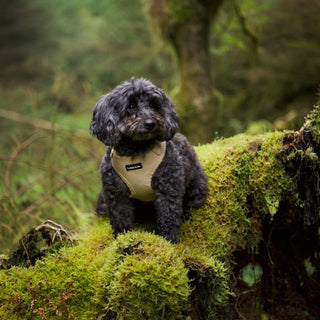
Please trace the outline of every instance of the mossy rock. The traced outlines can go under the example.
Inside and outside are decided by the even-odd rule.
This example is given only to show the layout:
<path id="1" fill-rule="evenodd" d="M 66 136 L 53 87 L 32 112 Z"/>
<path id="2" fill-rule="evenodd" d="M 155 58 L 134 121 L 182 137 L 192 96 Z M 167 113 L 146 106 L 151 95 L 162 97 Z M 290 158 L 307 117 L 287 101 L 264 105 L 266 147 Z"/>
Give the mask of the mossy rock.
<path id="1" fill-rule="evenodd" d="M 140 226 L 135 231 L 119 235 L 115 240 L 108 220 L 95 218 L 90 229 L 83 235 L 78 234 L 76 244 L 61 248 L 29 267 L 13 267 L 7 270 L 0 270 L 0 318 L 7 319 L 174 319 L 236 319 L 246 314 L 255 317 L 264 317 L 268 314 L 277 315 L 272 306 L 286 306 L 281 310 L 287 310 L 289 302 L 280 300 L 285 288 L 276 285 L 278 279 L 286 272 L 284 282 L 292 284 L 293 279 L 300 278 L 300 287 L 296 291 L 302 311 L 298 313 L 296 305 L 290 305 L 299 316 L 318 312 L 316 304 L 304 305 L 301 301 L 307 292 L 308 284 L 315 286 L 319 276 L 319 257 L 310 246 L 319 243 L 319 219 L 315 219 L 311 209 L 305 210 L 308 198 L 303 196 L 302 180 L 299 170 L 320 172 L 318 127 L 319 112 L 315 112 L 303 130 L 304 138 L 299 140 L 302 132 L 274 132 L 257 136 L 241 135 L 228 139 L 222 139 L 210 144 L 197 147 L 196 150 L 209 178 L 209 193 L 207 201 L 203 207 L 192 212 L 192 219 L 183 223 L 180 229 L 180 243 L 174 245 Z M 245 284 L 245 270 L 259 270 L 259 278 L 249 284 Z M 295 257 L 295 250 L 286 250 L 285 246 L 290 240 L 299 242 L 299 255 Z M 315 271 L 310 275 L 303 271 L 306 259 Z M 290 261 L 301 272 L 297 274 L 283 261 Z M 248 306 L 248 302 L 241 303 L 243 297 L 249 297 L 253 305 Z M 308 224 L 304 216 L 311 218 L 312 228 Z M 277 303 L 270 294 L 278 294 Z M 295 290 L 293 285 L 287 285 L 288 290 Z M 318 185 L 309 178 L 310 185 Z M 302 141 L 309 141 L 304 146 Z M 320 176 L 313 175 L 313 180 Z"/>

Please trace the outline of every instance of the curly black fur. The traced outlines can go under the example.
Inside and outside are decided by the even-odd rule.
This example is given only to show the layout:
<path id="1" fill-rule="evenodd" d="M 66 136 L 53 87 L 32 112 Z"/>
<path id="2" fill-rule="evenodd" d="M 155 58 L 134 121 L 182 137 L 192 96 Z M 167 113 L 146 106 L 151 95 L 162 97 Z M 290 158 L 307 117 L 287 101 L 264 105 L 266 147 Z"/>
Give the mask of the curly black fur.
<path id="1" fill-rule="evenodd" d="M 135 211 L 138 201 L 131 198 L 129 189 L 112 167 L 110 154 L 113 147 L 119 156 L 135 156 L 144 153 L 155 145 L 156 141 L 166 141 L 166 152 L 164 158 L 152 177 L 151 186 L 155 193 L 154 205 L 157 228 L 158 233 L 172 242 L 178 242 L 177 231 L 183 219 L 188 219 L 190 215 L 190 208 L 203 206 L 207 195 L 207 178 L 194 150 L 184 136 L 176 133 L 179 128 L 179 120 L 175 112 L 173 104 L 167 95 L 148 80 L 142 78 L 122 83 L 98 101 L 93 111 L 93 117 L 90 128 L 91 133 L 108 146 L 100 168 L 102 180 L 102 187 L 98 201 L 96 211 L 97 215 L 107 215 L 110 219 L 115 234 L 134 229 Z"/>

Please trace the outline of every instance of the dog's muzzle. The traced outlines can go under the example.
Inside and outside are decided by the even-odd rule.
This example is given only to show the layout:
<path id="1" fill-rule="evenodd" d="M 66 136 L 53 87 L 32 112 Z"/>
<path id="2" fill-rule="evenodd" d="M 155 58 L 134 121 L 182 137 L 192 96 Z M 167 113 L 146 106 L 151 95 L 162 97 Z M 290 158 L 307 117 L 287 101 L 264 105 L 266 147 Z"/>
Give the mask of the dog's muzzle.
<path id="1" fill-rule="evenodd" d="M 148 131 L 152 131 L 150 130 L 154 129 L 155 125 L 155 121 L 152 119 L 147 119 L 144 124 L 145 127 Z"/>

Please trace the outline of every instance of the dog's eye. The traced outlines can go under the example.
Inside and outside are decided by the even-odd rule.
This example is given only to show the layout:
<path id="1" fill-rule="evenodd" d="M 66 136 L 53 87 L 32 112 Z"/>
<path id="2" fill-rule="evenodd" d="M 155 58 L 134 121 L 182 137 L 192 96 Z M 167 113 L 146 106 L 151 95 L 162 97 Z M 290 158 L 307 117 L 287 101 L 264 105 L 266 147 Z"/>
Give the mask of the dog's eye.
<path id="1" fill-rule="evenodd" d="M 129 103 L 129 110 L 131 110 L 135 109 L 135 105 L 131 103 L 130 105 Z"/>
<path id="2" fill-rule="evenodd" d="M 154 109 L 157 109 L 159 105 L 158 101 L 155 99 L 151 99 L 149 102 L 150 106 Z"/>

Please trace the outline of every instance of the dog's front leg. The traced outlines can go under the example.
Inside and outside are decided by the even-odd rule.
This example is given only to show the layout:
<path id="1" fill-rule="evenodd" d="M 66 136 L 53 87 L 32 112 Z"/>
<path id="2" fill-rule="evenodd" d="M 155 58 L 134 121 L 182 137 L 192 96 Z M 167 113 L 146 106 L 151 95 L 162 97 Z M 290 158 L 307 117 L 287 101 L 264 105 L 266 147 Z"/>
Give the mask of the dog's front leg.
<path id="1" fill-rule="evenodd" d="M 129 199 L 128 195 L 119 191 L 114 185 L 109 183 L 105 183 L 102 188 L 98 201 L 96 209 L 96 214 L 99 216 L 107 216 L 110 220 L 111 225 L 113 229 L 115 236 L 126 231 L 132 230 L 134 226 L 134 205 L 131 199 Z"/>
<path id="2" fill-rule="evenodd" d="M 178 230 L 181 223 L 181 218 L 183 213 L 182 204 L 182 198 L 171 195 L 167 193 L 156 193 L 154 202 L 155 204 L 157 224 L 157 233 L 173 243 L 179 242 L 178 234 Z"/>
<path id="3" fill-rule="evenodd" d="M 167 144 L 166 155 L 161 164 L 153 176 L 151 185 L 155 193 L 154 205 L 155 205 L 157 225 L 157 233 L 164 237 L 173 243 L 177 243 L 179 241 L 178 232 L 182 219 L 183 213 L 183 198 L 185 191 L 184 176 L 184 172 L 181 158 L 176 156 L 177 152 L 173 148 L 171 144 Z"/>
<path id="4" fill-rule="evenodd" d="M 108 216 L 115 235 L 116 236 L 120 233 L 132 230 L 134 226 L 134 214 L 135 208 L 133 202 L 129 197 L 130 193 L 129 189 L 114 170 L 112 166 L 110 155 L 111 150 L 109 147 L 103 160 L 100 169 L 102 183 L 102 187 L 97 206 L 97 215 L 104 215 Z"/>
<path id="5" fill-rule="evenodd" d="M 121 233 L 132 230 L 134 226 L 134 206 L 131 199 L 126 196 L 122 196 L 118 194 L 116 196 L 110 193 L 106 195 L 107 199 L 106 208 L 115 236 Z"/>

